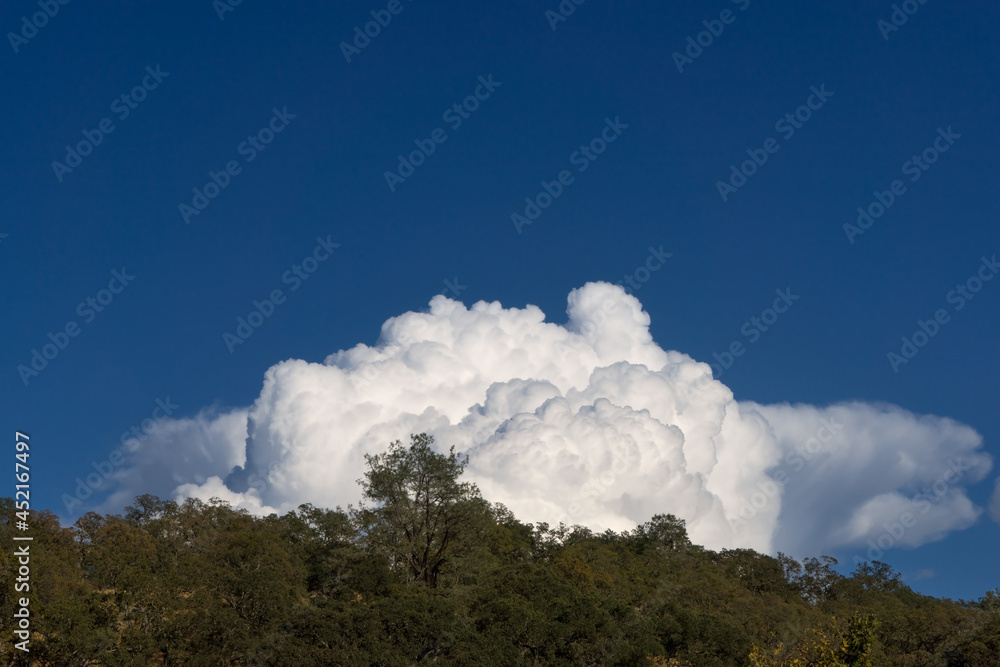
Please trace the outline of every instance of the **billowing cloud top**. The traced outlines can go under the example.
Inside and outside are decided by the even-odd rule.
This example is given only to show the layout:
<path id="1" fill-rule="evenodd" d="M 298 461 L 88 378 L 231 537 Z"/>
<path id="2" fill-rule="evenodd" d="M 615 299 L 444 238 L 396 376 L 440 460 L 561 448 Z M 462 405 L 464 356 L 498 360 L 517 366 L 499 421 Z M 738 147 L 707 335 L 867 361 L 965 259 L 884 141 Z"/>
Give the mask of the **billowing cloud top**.
<path id="1" fill-rule="evenodd" d="M 727 387 L 712 377 L 710 367 L 682 353 L 660 349 L 649 334 L 650 319 L 638 300 L 616 285 L 593 282 L 569 293 L 566 325 L 550 323 L 538 307 L 505 308 L 496 302 L 467 306 L 443 296 L 433 297 L 428 313 L 406 313 L 385 322 L 375 347 L 359 346 L 330 355 L 322 364 L 290 359 L 268 369 L 260 396 L 251 408 L 223 415 L 206 414 L 165 427 L 162 433 L 182 432 L 185 448 L 163 448 L 158 434 L 133 454 L 132 466 L 119 472 L 114 503 L 138 493 L 167 491 L 176 497 L 219 497 L 257 513 L 284 512 L 306 502 L 331 507 L 358 501 L 365 454 L 383 451 L 389 442 L 420 432 L 432 433 L 442 451 L 453 445 L 471 457 L 467 473 L 488 499 L 505 503 L 521 520 L 578 523 L 597 530 L 630 528 L 657 513 L 672 513 L 686 520 L 693 540 L 711 548 L 740 547 L 808 554 L 891 537 L 893 545 L 915 546 L 968 526 L 983 512 L 966 497 L 964 487 L 985 477 L 992 463 L 974 429 L 945 418 L 918 416 L 895 406 L 847 403 L 823 407 L 737 402 Z"/>

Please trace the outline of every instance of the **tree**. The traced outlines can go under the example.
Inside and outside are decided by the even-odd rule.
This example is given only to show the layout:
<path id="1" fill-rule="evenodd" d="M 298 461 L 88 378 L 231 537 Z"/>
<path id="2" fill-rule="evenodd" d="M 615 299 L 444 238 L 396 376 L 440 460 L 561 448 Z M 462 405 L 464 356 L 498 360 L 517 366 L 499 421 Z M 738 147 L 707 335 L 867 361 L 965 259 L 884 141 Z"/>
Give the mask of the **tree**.
<path id="1" fill-rule="evenodd" d="M 978 608 L 982 610 L 996 615 L 1000 615 L 1000 588 L 999 588 L 989 591 L 975 603 Z"/>
<path id="2" fill-rule="evenodd" d="M 411 435 L 411 445 L 406 449 L 398 440 L 390 444 L 388 451 L 377 455 L 364 455 L 369 469 L 360 483 L 364 498 L 374 504 L 351 509 L 351 515 L 368 547 L 386 555 L 393 567 L 403 571 L 409 581 L 419 581 L 435 589 L 444 565 L 461 550 L 460 542 L 483 527 L 489 515 L 489 507 L 474 484 L 458 481 L 469 459 L 458 456 L 452 447 L 447 455 L 439 454 L 432 449 L 433 437 L 426 434 Z"/>
<path id="3" fill-rule="evenodd" d="M 863 586 L 865 590 L 889 593 L 895 593 L 908 589 L 902 581 L 901 575 L 893 570 L 888 564 L 878 561 L 872 561 L 871 563 L 865 562 L 858 563 L 851 577 Z"/>
<path id="4" fill-rule="evenodd" d="M 653 516 L 651 520 L 637 527 L 629 536 L 632 541 L 640 552 L 651 545 L 667 552 L 687 551 L 692 545 L 687 534 L 685 521 L 670 514 L 658 514 Z"/>
<path id="5" fill-rule="evenodd" d="M 783 568 L 786 579 L 790 587 L 798 591 L 805 600 L 814 606 L 829 598 L 837 582 L 844 578 L 831 567 L 838 564 L 837 559 L 823 554 L 819 559 L 807 557 L 800 563 L 793 558 L 779 552 L 777 559 Z"/>
<path id="6" fill-rule="evenodd" d="M 835 619 L 828 625 L 808 629 L 794 646 L 780 645 L 770 653 L 755 645 L 748 658 L 751 667 L 873 667 L 873 653 L 876 642 L 876 630 L 879 624 L 875 616 L 855 614 L 844 629 Z"/>
<path id="7" fill-rule="evenodd" d="M 832 568 L 838 564 L 838 559 L 823 554 L 819 559 L 815 558 L 807 558 L 803 560 L 804 572 L 800 583 L 803 594 L 808 601 L 814 604 L 829 597 L 837 582 L 844 577 Z"/>
<path id="8" fill-rule="evenodd" d="M 769 556 L 758 553 L 750 549 L 723 549 L 718 558 L 731 576 L 741 581 L 746 588 L 754 594 L 761 595 L 765 593 L 786 594 L 790 593 L 793 589 L 785 577 L 785 568 L 781 562 Z"/>
<path id="9" fill-rule="evenodd" d="M 875 665 L 995 667 L 1000 653 L 1000 588 L 973 602 L 931 598 L 912 591 L 886 563 L 862 563 L 850 578 L 834 572 L 835 558 L 774 558 L 745 548 L 714 552 L 690 543 L 682 519 L 660 514 L 633 530 L 619 533 L 574 526 L 521 523 L 506 507 L 485 503 L 474 485 L 459 482 L 466 462 L 454 453 L 435 453 L 430 437 L 421 434 L 408 448 L 394 442 L 386 453 L 369 457 L 363 508 L 346 512 L 305 505 L 283 516 L 255 517 L 218 499 L 175 502 L 140 495 L 122 516 L 88 513 L 70 528 L 49 512 L 30 512 L 32 536 L 29 564 L 11 549 L 0 552 L 0 571 L 12 582 L 30 564 L 30 590 L 0 590 L 0 610 L 11 619 L 22 595 L 31 596 L 31 655 L 12 650 L 0 656 L 0 666 L 37 665 L 299 665 L 574 665 L 710 667 L 871 667 Z M 14 501 L 0 498 L 0 538 L 12 545 L 15 536 Z M 2 637 L 9 645 L 17 632 L 10 623 Z"/>
<path id="10" fill-rule="evenodd" d="M 125 520 L 136 526 L 148 529 L 153 525 L 155 521 L 177 512 L 177 505 L 174 501 L 164 500 L 150 494 L 143 494 L 135 498 L 132 505 L 126 506 L 124 513 Z"/>

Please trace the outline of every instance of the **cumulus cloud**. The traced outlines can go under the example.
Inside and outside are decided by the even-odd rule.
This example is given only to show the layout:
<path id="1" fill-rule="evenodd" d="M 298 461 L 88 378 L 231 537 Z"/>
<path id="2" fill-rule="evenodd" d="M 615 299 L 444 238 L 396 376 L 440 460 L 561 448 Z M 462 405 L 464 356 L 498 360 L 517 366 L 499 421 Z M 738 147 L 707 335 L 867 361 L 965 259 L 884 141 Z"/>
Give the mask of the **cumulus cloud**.
<path id="1" fill-rule="evenodd" d="M 135 496 L 147 493 L 167 498 L 176 495 L 179 486 L 186 483 L 205 484 L 214 476 L 226 475 L 235 467 L 245 464 L 245 445 L 247 430 L 247 409 L 242 409 L 221 413 L 214 409 L 207 409 L 190 418 L 161 420 L 151 432 L 140 440 L 132 439 L 124 449 L 129 464 L 116 470 L 109 476 L 109 485 L 116 488 L 95 511 L 102 512 L 119 511 L 131 502 Z"/>
<path id="2" fill-rule="evenodd" d="M 433 434 L 442 451 L 453 445 L 471 457 L 467 473 L 489 499 L 505 503 L 521 520 L 578 523 L 598 530 L 631 528 L 656 513 L 672 513 L 686 520 L 693 540 L 711 548 L 740 547 L 811 554 L 877 539 L 907 511 L 916 519 L 894 543 L 913 547 L 970 525 L 982 511 L 965 496 L 965 487 L 982 479 L 992 466 L 977 432 L 950 419 L 915 415 L 896 406 L 846 403 L 822 407 L 735 401 L 731 390 L 712 377 L 709 365 L 655 344 L 649 332 L 650 318 L 636 298 L 608 283 L 591 283 L 569 293 L 566 324 L 548 323 L 538 307 L 504 308 L 499 302 L 466 305 L 439 295 L 432 298 L 428 312 L 403 314 L 384 323 L 377 343 L 335 352 L 320 363 L 289 359 L 267 370 L 260 395 L 250 409 L 174 422 L 163 431 L 182 445 L 164 449 L 157 440 L 147 443 L 117 478 L 120 488 L 109 502 L 122 504 L 137 493 L 223 499 L 257 513 L 285 512 L 305 502 L 328 507 L 357 502 L 366 453 L 382 452 L 388 443 L 421 431 Z"/>

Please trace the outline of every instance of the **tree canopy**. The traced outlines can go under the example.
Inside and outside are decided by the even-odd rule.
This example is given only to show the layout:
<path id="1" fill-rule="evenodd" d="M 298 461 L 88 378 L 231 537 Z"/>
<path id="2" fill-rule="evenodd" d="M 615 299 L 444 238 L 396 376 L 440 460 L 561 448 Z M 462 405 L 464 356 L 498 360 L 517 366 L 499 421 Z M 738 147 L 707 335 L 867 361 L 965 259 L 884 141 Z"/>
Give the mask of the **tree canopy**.
<path id="1" fill-rule="evenodd" d="M 381 552 L 412 581 L 418 581 L 435 588 L 443 569 L 453 554 L 460 553 L 483 527 L 489 509 L 474 484 L 458 481 L 468 460 L 456 454 L 453 446 L 446 456 L 432 450 L 433 436 L 420 434 L 411 436 L 411 446 L 407 448 L 398 440 L 390 444 L 388 452 L 364 456 L 369 469 L 360 483 L 364 499 L 373 503 L 352 511 L 351 516 L 369 549 Z"/>
<path id="2" fill-rule="evenodd" d="M 476 486 L 461 480 L 466 460 L 453 450 L 439 454 L 431 437 L 421 433 L 368 458 L 359 507 L 325 509 L 306 504 L 281 516 L 254 517 L 219 500 L 175 502 L 146 495 L 137 497 L 121 515 L 87 514 L 67 528 L 49 511 L 32 512 L 32 636 L 29 654 L 12 648 L 13 630 L 7 629 L 0 665 L 109 665 L 583 665 L 732 667 L 995 666 L 1000 652 L 1000 588 L 973 602 L 938 599 L 914 593 L 884 562 L 862 563 L 849 575 L 839 574 L 829 555 L 799 561 L 782 553 L 774 557 L 747 549 L 712 551 L 690 543 L 683 520 L 661 513 L 631 531 L 595 533 L 586 527 L 522 523 L 506 507 L 483 500 Z M 0 532 L 11 545 L 14 501 L 4 498 Z M 12 619 L 16 595 L 11 585 L 0 589 L 0 612 Z M 0 567 L 12 582 L 17 563 L 8 549 L 0 553 Z"/>

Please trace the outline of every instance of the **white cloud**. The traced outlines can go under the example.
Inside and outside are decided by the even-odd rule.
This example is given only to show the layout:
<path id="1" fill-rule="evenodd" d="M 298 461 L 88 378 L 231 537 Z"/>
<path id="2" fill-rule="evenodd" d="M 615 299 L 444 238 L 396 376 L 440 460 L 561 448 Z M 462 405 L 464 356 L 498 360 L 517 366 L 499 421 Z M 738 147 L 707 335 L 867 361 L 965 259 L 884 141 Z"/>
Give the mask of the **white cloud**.
<path id="1" fill-rule="evenodd" d="M 995 487 L 989 509 L 990 515 L 993 520 L 1000 523 L 1000 477 L 998 477 L 995 484 Z"/>
<path id="2" fill-rule="evenodd" d="M 629 528 L 659 512 L 686 518 L 693 541 L 715 548 L 740 546 L 809 554 L 876 539 L 909 508 L 918 517 L 897 543 L 912 547 L 968 526 L 980 512 L 965 495 L 964 486 L 981 480 L 992 465 L 975 430 L 948 419 L 915 415 L 895 406 L 846 403 L 824 407 L 736 402 L 727 386 L 711 378 L 710 367 L 679 352 L 660 349 L 649 333 L 650 318 L 636 298 L 608 283 L 591 283 L 569 294 L 566 325 L 552 324 L 537 307 L 503 308 L 498 302 L 465 305 L 437 295 L 426 313 L 406 313 L 385 322 L 376 346 L 360 345 L 331 355 L 321 364 L 292 359 L 268 369 L 260 395 L 251 408 L 185 426 L 183 448 L 165 448 L 151 440 L 118 480 L 122 486 L 111 502 L 122 503 L 136 493 L 162 493 L 168 479 L 174 496 L 220 497 L 256 512 L 287 511 L 304 502 L 330 507 L 357 502 L 364 454 L 382 451 L 390 441 L 427 431 L 443 451 L 452 445 L 471 456 L 467 474 L 490 500 L 504 502 L 521 520 L 578 523 L 600 530 Z M 933 489 L 957 460 L 961 472 L 949 474 L 945 489 Z M 929 489 L 934 503 L 913 498 Z"/>
<path id="3" fill-rule="evenodd" d="M 981 450 L 982 437 L 972 429 L 951 419 L 915 415 L 896 406 L 847 403 L 822 408 L 803 405 L 756 406 L 773 427 L 784 455 L 781 468 L 789 476 L 782 495 L 784 506 L 781 523 L 775 530 L 776 544 L 789 550 L 811 547 L 813 552 L 850 544 L 865 544 L 867 540 L 880 537 L 908 511 L 915 516 L 915 525 L 906 527 L 903 536 L 893 539 L 894 545 L 914 546 L 942 538 L 947 532 L 969 527 L 981 513 L 964 494 L 964 486 L 980 481 L 991 470 L 991 458 Z M 835 436 L 823 444 L 819 439 L 834 430 Z M 819 423 L 822 418 L 829 426 L 824 430 Z"/>
<path id="4" fill-rule="evenodd" d="M 189 483 L 203 484 L 212 476 L 227 475 L 234 467 L 245 464 L 245 443 L 247 435 L 247 409 L 242 409 L 220 414 L 215 409 L 202 411 L 193 418 L 161 420 L 153 431 L 132 446 L 134 450 L 126 454 L 129 464 L 112 472 L 108 482 L 117 489 L 95 510 L 101 512 L 117 512 L 130 503 L 136 495 L 147 493 L 170 498 L 180 484 Z"/>

